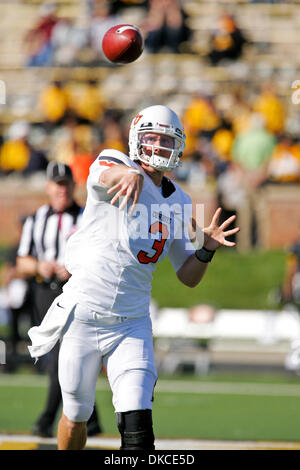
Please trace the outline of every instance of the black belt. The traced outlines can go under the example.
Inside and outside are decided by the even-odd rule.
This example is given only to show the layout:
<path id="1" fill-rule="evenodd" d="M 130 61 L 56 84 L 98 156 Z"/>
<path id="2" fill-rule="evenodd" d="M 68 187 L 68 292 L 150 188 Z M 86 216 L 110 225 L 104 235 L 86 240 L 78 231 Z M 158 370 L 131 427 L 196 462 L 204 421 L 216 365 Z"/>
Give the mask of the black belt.
<path id="1" fill-rule="evenodd" d="M 42 286 L 54 291 L 59 290 L 61 290 L 66 281 L 63 281 L 55 277 L 54 277 L 50 279 L 44 279 L 40 277 L 38 277 L 37 276 L 36 281 L 39 286 Z"/>

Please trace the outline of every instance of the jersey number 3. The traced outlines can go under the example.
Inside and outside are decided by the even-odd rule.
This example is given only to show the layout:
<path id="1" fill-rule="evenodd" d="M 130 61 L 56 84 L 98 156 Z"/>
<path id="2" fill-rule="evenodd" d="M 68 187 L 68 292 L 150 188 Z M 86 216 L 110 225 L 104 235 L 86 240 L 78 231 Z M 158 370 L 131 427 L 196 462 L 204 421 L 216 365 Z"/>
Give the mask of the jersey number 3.
<path id="1" fill-rule="evenodd" d="M 151 258 L 145 251 L 140 250 L 137 256 L 140 263 L 144 264 L 153 263 L 157 262 L 162 252 L 167 238 L 169 234 L 168 229 L 166 225 L 160 222 L 156 222 L 150 226 L 149 232 L 156 235 L 158 231 L 161 235 L 160 240 L 155 240 L 153 243 L 152 248 L 155 252 Z"/>

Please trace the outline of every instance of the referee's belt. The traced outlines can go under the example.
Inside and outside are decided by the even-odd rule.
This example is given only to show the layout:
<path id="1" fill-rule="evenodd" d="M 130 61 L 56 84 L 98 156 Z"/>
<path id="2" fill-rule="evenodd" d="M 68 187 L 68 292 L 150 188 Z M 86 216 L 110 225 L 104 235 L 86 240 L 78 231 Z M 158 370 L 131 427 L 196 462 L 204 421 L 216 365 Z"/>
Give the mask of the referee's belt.
<path id="1" fill-rule="evenodd" d="M 36 281 L 38 285 L 49 288 L 49 289 L 54 291 L 59 290 L 61 289 L 66 282 L 61 280 L 55 276 L 50 278 L 43 278 L 40 276 L 36 276 Z"/>

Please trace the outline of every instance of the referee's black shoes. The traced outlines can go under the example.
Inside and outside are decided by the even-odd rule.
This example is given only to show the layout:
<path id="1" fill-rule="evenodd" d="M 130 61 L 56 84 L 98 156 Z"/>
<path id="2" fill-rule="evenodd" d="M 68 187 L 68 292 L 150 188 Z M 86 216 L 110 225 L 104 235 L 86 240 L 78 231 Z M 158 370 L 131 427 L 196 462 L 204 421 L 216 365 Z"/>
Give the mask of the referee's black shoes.
<path id="1" fill-rule="evenodd" d="M 100 426 L 97 422 L 90 422 L 92 423 L 87 423 L 87 436 L 91 437 L 92 436 L 102 433 L 102 430 Z"/>
<path id="2" fill-rule="evenodd" d="M 53 437 L 52 428 L 53 427 L 41 427 L 41 426 L 37 424 L 33 426 L 32 433 L 33 435 L 45 438 L 49 438 Z"/>

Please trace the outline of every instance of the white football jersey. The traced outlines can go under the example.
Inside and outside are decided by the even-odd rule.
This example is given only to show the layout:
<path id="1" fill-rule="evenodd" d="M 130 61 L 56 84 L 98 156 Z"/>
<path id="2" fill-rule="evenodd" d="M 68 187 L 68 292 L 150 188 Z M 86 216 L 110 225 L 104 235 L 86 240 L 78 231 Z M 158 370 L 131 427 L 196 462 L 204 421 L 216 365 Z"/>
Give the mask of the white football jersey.
<path id="1" fill-rule="evenodd" d="M 111 205 L 110 201 L 114 195 L 107 195 L 107 189 L 99 184 L 100 173 L 115 164 L 123 164 L 144 171 L 127 156 L 119 151 L 108 149 L 101 152 L 90 168 L 87 184 L 87 201 L 79 230 L 71 236 L 67 244 L 65 266 L 72 275 L 63 290 L 76 301 L 88 305 L 92 310 L 104 314 L 136 317 L 148 315 L 151 292 L 151 284 L 154 271 L 158 262 L 168 255 L 176 272 L 194 251 L 188 237 L 187 224 L 190 220 L 192 210 L 190 197 L 174 182 L 164 177 L 162 186 L 157 188 L 145 172 L 143 188 L 137 205 L 132 215 L 127 213 L 131 203 L 130 201 L 126 210 L 119 210 L 119 204 Z"/>

